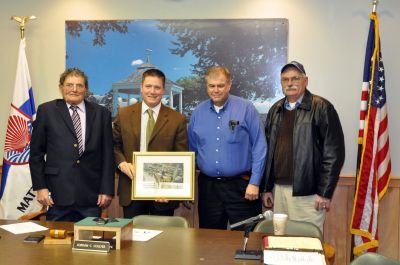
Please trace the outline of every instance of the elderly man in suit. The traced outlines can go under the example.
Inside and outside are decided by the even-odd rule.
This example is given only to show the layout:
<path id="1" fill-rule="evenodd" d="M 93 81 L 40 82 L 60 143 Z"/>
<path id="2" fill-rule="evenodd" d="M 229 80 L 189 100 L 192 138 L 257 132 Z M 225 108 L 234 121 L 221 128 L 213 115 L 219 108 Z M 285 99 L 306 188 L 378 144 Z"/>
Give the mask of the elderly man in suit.
<path id="1" fill-rule="evenodd" d="M 124 218 L 131 218 L 137 215 L 146 214 L 172 216 L 174 213 L 174 209 L 178 206 L 177 202 L 161 200 L 153 201 L 131 201 L 131 194 L 132 180 L 134 172 L 132 161 L 133 151 L 187 151 L 187 130 L 185 117 L 176 111 L 163 105 L 161 102 L 162 97 L 165 92 L 165 77 L 164 73 L 157 69 L 149 69 L 143 73 L 142 77 L 141 90 L 143 101 L 127 107 L 120 108 L 114 122 L 113 133 L 115 158 L 118 166 L 119 178 L 118 193 L 121 207 L 123 206 Z M 148 129 L 149 124 L 152 124 L 152 131 Z"/>
<path id="2" fill-rule="evenodd" d="M 114 179 L 115 165 L 113 153 L 111 113 L 102 106 L 83 100 L 88 90 L 88 78 L 80 69 L 72 68 L 67 70 L 60 76 L 59 88 L 63 98 L 44 103 L 38 107 L 36 119 L 33 124 L 30 159 L 29 161 L 33 186 L 33 189 L 37 191 L 37 199 L 42 205 L 49 206 L 47 214 L 47 220 L 58 221 L 76 221 L 89 216 L 99 216 L 102 208 L 108 207 L 114 194 Z"/>

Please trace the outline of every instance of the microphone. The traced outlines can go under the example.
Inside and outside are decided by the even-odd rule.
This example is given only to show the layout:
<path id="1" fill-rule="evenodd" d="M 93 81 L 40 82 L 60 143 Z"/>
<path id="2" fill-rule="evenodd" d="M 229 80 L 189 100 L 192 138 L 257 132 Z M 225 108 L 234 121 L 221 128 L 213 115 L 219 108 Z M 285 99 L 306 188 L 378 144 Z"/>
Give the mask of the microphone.
<path id="1" fill-rule="evenodd" d="M 230 226 L 231 229 L 234 229 L 241 226 L 249 224 L 254 224 L 252 223 L 258 222 L 264 219 L 267 220 L 273 220 L 273 212 L 269 210 L 268 210 L 264 212 L 264 213 L 244 220 L 231 225 Z"/>

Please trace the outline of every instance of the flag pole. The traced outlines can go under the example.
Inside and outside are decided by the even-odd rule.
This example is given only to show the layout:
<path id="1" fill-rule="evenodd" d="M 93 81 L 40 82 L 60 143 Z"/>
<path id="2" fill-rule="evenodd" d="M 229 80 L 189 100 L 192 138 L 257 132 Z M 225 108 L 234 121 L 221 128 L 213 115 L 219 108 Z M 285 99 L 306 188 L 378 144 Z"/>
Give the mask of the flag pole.
<path id="1" fill-rule="evenodd" d="M 31 20 L 36 19 L 36 16 L 32 15 L 30 16 L 11 16 L 11 20 L 17 21 L 19 23 L 20 27 L 20 34 L 22 40 L 24 37 L 25 26 L 28 21 Z"/>
<path id="2" fill-rule="evenodd" d="M 372 3 L 373 6 L 372 13 L 376 13 L 376 9 L 379 2 L 379 0 L 373 0 Z"/>
<path id="3" fill-rule="evenodd" d="M 11 103 L 5 139 L 2 172 L 0 187 L 0 219 L 11 219 L 15 220 L 26 214 L 40 211 L 42 207 L 37 200 L 37 194 L 33 190 L 29 166 L 30 144 L 33 120 L 35 119 L 36 111 L 33 95 L 32 84 L 30 77 L 28 64 L 25 50 L 26 46 L 24 33 L 26 25 L 29 21 L 37 18 L 33 16 L 12 16 L 11 19 L 19 23 L 20 35 L 20 39 L 13 97 Z M 16 135 L 20 141 L 16 142 Z"/>
<path id="4" fill-rule="evenodd" d="M 355 201 L 357 186 L 358 176 L 360 169 L 361 160 L 363 147 L 363 142 L 358 140 L 357 160 L 356 169 L 355 184 L 355 188 L 354 199 Z M 350 255 L 350 261 L 354 260 L 355 256 L 353 251 L 355 246 L 354 234 L 351 234 L 351 245 L 350 250 L 351 248 Z M 373 0 L 372 3 L 372 14 L 376 14 L 376 11 L 379 0 Z"/>

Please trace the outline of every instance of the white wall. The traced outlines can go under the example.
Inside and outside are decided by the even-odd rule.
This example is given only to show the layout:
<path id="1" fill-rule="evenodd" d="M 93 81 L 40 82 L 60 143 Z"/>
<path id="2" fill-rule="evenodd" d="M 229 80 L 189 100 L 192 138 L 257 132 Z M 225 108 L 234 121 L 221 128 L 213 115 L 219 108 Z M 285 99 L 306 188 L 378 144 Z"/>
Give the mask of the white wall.
<path id="1" fill-rule="evenodd" d="M 0 62 L 0 153 L 2 157 L 6 126 L 14 84 L 19 38 L 19 29 L 17 23 L 10 20 L 11 15 L 35 15 L 38 19 L 29 23 L 26 30 L 27 52 L 36 103 L 37 104 L 59 97 L 57 85 L 58 79 L 65 66 L 65 38 L 64 21 L 74 19 L 145 19 L 260 18 L 289 18 L 289 60 L 296 59 L 304 64 L 310 80 L 309 88 L 312 92 L 328 98 L 335 106 L 341 119 L 346 139 L 346 160 L 342 173 L 355 174 L 360 97 L 365 47 L 369 24 L 369 15 L 372 9 L 372 0 L 236 0 L 80 0 L 31 0 L 2 1 L 0 12 L 0 33 L 1 39 Z M 396 75 L 400 60 L 400 38 L 398 28 L 400 24 L 400 0 L 385 0 L 380 3 L 378 9 L 383 57 L 386 70 L 386 85 L 388 97 L 389 115 L 393 176 L 400 176 L 399 158 L 400 154 L 400 128 L 397 124 L 400 119 L 400 105 L 395 104 L 395 98 L 400 99 L 400 89 L 395 88 L 399 79 Z"/>

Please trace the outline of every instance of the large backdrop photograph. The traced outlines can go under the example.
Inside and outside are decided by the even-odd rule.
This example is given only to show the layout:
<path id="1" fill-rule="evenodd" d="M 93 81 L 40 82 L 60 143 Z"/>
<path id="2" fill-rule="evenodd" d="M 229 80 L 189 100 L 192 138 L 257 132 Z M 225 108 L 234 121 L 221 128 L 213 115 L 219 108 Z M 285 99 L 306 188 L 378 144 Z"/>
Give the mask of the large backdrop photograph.
<path id="1" fill-rule="evenodd" d="M 172 107 L 189 117 L 199 102 L 208 98 L 203 76 L 209 67 L 219 65 L 227 67 L 231 72 L 233 84 L 230 93 L 251 100 L 261 115 L 265 116 L 270 106 L 282 96 L 280 85 L 280 69 L 287 61 L 288 19 L 215 19 L 211 20 L 116 20 L 66 21 L 66 67 L 79 67 L 89 76 L 89 91 L 88 100 L 106 106 L 115 115 L 118 107 L 130 105 L 140 100 L 140 86 L 142 73 L 149 68 L 157 68 L 163 71 L 167 77 L 166 88 L 163 103 Z"/>

